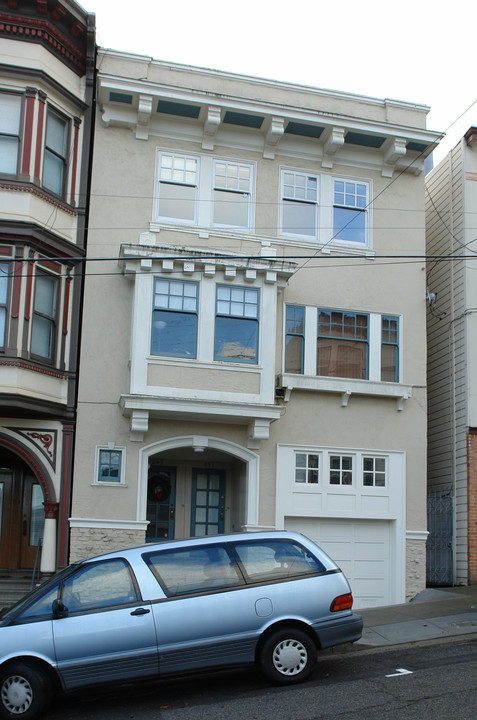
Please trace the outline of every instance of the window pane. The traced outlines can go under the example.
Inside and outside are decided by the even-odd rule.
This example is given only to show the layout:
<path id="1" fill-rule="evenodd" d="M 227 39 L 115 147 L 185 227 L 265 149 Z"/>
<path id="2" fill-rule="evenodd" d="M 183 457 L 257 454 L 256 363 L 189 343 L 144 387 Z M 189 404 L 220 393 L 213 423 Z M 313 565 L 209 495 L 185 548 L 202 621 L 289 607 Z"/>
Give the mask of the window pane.
<path id="1" fill-rule="evenodd" d="M 171 311 L 153 310 L 151 350 L 152 354 L 176 357 L 196 358 L 197 321 L 197 315 Z"/>
<path id="2" fill-rule="evenodd" d="M 112 482 L 117 483 L 121 481 L 121 467 L 122 451 L 100 450 L 99 455 L 98 482 Z"/>
<path id="3" fill-rule="evenodd" d="M 393 345 L 387 345 L 383 344 L 381 348 L 381 381 L 396 382 L 397 380 L 397 362 L 398 356 L 397 347 Z"/>
<path id="4" fill-rule="evenodd" d="M 19 135 L 20 127 L 21 105 L 22 99 L 20 95 L 11 95 L 4 93 L 0 93 L 0 134 Z"/>
<path id="5" fill-rule="evenodd" d="M 66 121 L 61 118 L 52 112 L 49 112 L 47 121 L 46 142 L 46 146 L 55 153 L 63 158 L 66 156 Z"/>
<path id="6" fill-rule="evenodd" d="M 47 358 L 51 358 L 52 350 L 52 335 L 53 331 L 51 323 L 48 319 L 40 317 L 35 317 L 33 325 L 31 339 L 31 352 L 36 355 Z"/>
<path id="7" fill-rule="evenodd" d="M 0 173 L 11 174 L 15 174 L 17 171 L 17 167 L 19 147 L 19 139 L 15 137 L 0 137 Z"/>
<path id="8" fill-rule="evenodd" d="M 333 226 L 333 238 L 347 242 L 366 244 L 366 231 L 365 233 L 366 217 L 365 212 L 339 207 L 335 207 L 333 211 L 334 215 Z"/>
<path id="9" fill-rule="evenodd" d="M 163 217 L 191 222 L 195 222 L 196 202 L 196 186 L 176 185 L 160 182 L 159 215 Z"/>
<path id="10" fill-rule="evenodd" d="M 265 544 L 243 543 L 234 545 L 236 552 L 250 581 L 286 578 L 291 576 L 321 572 L 325 569 L 321 563 L 302 548 L 294 543 L 285 541 L 269 541 Z"/>
<path id="11" fill-rule="evenodd" d="M 249 197 L 248 193 L 236 192 L 214 189 L 214 212 L 213 221 L 215 225 L 219 225 L 240 228 L 249 228 Z"/>
<path id="12" fill-rule="evenodd" d="M 64 163 L 62 159 L 51 153 L 47 150 L 45 150 L 43 180 L 43 185 L 57 195 L 61 195 L 63 190 L 63 181 Z"/>
<path id="13" fill-rule="evenodd" d="M 303 355 L 304 341 L 302 337 L 296 336 L 289 336 L 286 338 L 285 353 L 285 372 L 290 373 L 303 373 Z"/>
<path id="14" fill-rule="evenodd" d="M 284 200 L 282 210 L 282 232 L 301 236 L 316 237 L 317 229 L 316 217 L 317 217 L 315 204 L 292 202 L 294 201 Z"/>
<path id="15" fill-rule="evenodd" d="M 94 608 L 113 606 L 137 601 L 137 594 L 131 576 L 130 570 L 122 560 L 114 560 L 112 561 L 98 562 L 83 568 L 72 577 L 68 578 L 64 583 L 62 594 L 62 600 L 70 612 L 81 611 Z"/>
<path id="16" fill-rule="evenodd" d="M 334 377 L 342 377 L 362 379 L 367 379 L 367 345 L 364 343 L 359 343 L 352 341 L 319 338 L 317 343 L 318 347 L 318 354 L 317 371 L 318 375 Z"/>
<path id="17" fill-rule="evenodd" d="M 215 342 L 214 359 L 217 360 L 248 363 L 257 363 L 258 341 L 258 322 L 254 320 L 239 319 L 230 317 L 222 317 L 218 316 L 216 319 L 215 334 Z"/>
<path id="18" fill-rule="evenodd" d="M 35 298 L 34 311 L 50 317 L 54 317 L 56 310 L 56 280 L 52 278 L 40 275 L 37 275 L 35 289 Z"/>

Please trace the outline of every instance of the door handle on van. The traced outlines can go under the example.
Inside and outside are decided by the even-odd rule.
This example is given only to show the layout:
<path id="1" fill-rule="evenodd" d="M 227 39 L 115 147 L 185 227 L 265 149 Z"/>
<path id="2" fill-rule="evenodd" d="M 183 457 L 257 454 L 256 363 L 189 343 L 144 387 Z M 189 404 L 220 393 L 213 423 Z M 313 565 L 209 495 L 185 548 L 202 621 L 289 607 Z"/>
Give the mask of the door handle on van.
<path id="1" fill-rule="evenodd" d="M 133 616 L 138 616 L 146 614 L 150 612 L 150 610 L 146 608 L 139 608 L 129 613 Z"/>

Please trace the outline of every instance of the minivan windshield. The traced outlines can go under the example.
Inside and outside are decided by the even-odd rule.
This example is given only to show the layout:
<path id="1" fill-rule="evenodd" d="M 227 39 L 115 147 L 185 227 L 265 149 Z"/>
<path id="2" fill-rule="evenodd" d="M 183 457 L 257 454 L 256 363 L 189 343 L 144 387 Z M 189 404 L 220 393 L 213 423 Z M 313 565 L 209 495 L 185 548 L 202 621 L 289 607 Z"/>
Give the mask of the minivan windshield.
<path id="1" fill-rule="evenodd" d="M 59 571 L 47 581 L 35 588 L 12 606 L 3 608 L 0 611 L 0 620 L 5 620 L 17 615 L 21 609 L 26 607 L 41 598 L 51 587 L 53 585 L 57 584 L 62 578 L 71 573 L 73 566 L 67 566 L 67 567 Z"/>

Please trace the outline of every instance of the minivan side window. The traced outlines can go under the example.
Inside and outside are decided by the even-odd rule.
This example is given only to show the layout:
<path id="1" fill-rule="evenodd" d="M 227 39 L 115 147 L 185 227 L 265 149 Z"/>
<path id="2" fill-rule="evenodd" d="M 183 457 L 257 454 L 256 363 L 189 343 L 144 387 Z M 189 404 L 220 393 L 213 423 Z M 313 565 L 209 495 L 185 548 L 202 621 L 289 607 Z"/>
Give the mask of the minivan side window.
<path id="1" fill-rule="evenodd" d="M 236 565 L 230 557 L 224 546 L 204 546 L 199 548 L 186 548 L 167 551 L 160 551 L 143 556 L 146 562 L 168 597 L 232 587 L 245 584 Z"/>
<path id="2" fill-rule="evenodd" d="M 246 574 L 247 579 L 253 582 L 284 579 L 298 576 L 314 574 L 324 572 L 325 568 L 320 561 L 299 545 L 288 541 L 272 540 L 235 543 L 235 551 Z"/>
<path id="3" fill-rule="evenodd" d="M 82 567 L 78 572 L 66 579 L 63 585 L 61 598 L 67 610 L 73 612 L 114 606 L 137 602 L 138 596 L 129 566 L 124 559 L 116 559 L 102 562 L 92 563 Z"/>

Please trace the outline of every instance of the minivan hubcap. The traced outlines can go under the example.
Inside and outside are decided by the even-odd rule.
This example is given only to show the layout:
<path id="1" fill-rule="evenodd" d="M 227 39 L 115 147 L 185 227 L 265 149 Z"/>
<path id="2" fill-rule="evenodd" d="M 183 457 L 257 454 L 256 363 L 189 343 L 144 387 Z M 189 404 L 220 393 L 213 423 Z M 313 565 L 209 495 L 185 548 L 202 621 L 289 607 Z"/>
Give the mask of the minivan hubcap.
<path id="1" fill-rule="evenodd" d="M 280 642 L 275 648 L 273 655 L 273 663 L 278 672 L 282 674 L 291 676 L 300 673 L 306 665 L 307 661 L 307 651 L 303 644 L 296 640 L 291 639 L 287 639 Z"/>
<path id="2" fill-rule="evenodd" d="M 23 677 L 15 675 L 6 679 L 1 690 L 1 698 L 4 706 L 11 714 L 22 714 L 31 706 L 33 699 L 33 692 L 30 683 Z"/>

